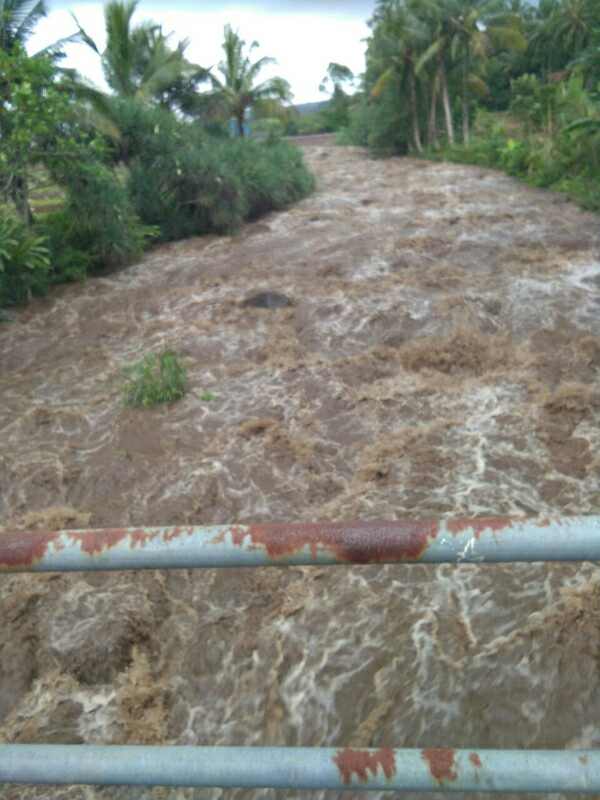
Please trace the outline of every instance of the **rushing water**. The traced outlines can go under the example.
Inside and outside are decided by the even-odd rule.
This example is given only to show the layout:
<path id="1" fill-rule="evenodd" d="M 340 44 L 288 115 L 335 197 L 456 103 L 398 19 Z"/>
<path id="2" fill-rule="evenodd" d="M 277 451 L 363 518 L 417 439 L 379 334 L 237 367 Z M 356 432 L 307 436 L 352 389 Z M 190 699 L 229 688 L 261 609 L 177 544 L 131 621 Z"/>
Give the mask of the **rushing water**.
<path id="1" fill-rule="evenodd" d="M 600 301 L 597 219 L 550 194 L 531 190 L 502 175 L 474 168 L 406 160 L 370 161 L 359 151 L 323 146 L 305 148 L 320 181 L 318 193 L 286 212 L 247 226 L 237 237 L 195 240 L 157 249 L 134 268 L 59 290 L 21 313 L 15 323 L 0 327 L 0 517 L 5 525 L 69 527 L 276 520 L 369 519 L 448 514 L 598 512 Z M 596 565 L 472 567 L 466 565 L 11 577 L 0 581 L 0 738 L 17 742 L 436 747 L 592 747 L 600 745 L 600 579 Z M 181 352 L 189 369 L 191 389 L 174 407 L 143 411 L 122 409 L 122 368 L 146 352 L 168 346 Z M 4 789 L 0 798 L 20 798 L 321 798 L 323 793 L 106 789 Z M 243 300 L 262 290 L 283 293 L 293 305 L 266 309 L 248 307 Z"/>

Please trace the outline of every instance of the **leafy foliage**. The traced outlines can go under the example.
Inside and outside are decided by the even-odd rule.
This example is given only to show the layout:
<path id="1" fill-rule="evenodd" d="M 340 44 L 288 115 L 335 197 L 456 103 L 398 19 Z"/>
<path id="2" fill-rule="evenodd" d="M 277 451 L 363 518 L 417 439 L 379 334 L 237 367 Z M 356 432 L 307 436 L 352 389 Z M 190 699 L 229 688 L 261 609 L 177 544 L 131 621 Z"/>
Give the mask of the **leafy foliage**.
<path id="1" fill-rule="evenodd" d="M 44 1 L 0 0 L 0 195 L 8 204 L 2 207 L 2 265 L 0 279 L 0 304 L 23 302 L 58 281 L 83 279 L 89 272 L 121 266 L 137 259 L 153 237 L 169 240 L 202 233 L 234 231 L 245 220 L 286 205 L 308 193 L 314 185 L 298 151 L 280 140 L 288 113 L 280 103 L 289 96 L 289 86 L 279 78 L 257 83 L 258 74 L 271 59 L 251 60 L 242 39 L 227 27 L 224 61 L 221 65 L 223 83 L 213 77 L 213 91 L 200 95 L 196 90 L 209 73 L 185 59 L 186 41 L 172 46 L 160 26 L 150 22 L 132 24 L 138 0 L 110 0 L 105 7 L 107 45 L 103 53 L 81 27 L 77 36 L 99 54 L 112 94 L 103 93 L 55 65 L 60 43 L 49 53 L 29 57 L 21 45 L 47 10 Z M 266 119 L 264 142 L 231 141 L 225 134 L 228 114 L 238 114 L 254 103 Z M 29 198 L 29 179 L 40 172 L 51 177 L 62 209 L 34 218 Z M 203 126 L 189 119 L 204 114 Z"/>
<path id="2" fill-rule="evenodd" d="M 7 53 L 18 47 L 23 47 L 34 31 L 36 26 L 48 13 L 48 2 L 44 0 L 0 0 L 0 50 Z M 63 48 L 66 43 L 79 41 L 79 34 L 75 33 L 64 37 L 46 47 L 35 56 L 43 55 L 55 62 L 63 56 Z"/>
<path id="3" fill-rule="evenodd" d="M 330 93 L 331 98 L 327 106 L 320 114 L 326 131 L 337 131 L 348 126 L 352 101 L 350 96 L 346 93 L 344 86 L 352 87 L 354 82 L 354 73 L 346 66 L 336 62 L 331 62 L 328 67 L 327 72 L 320 86 L 320 91 Z"/>
<path id="4" fill-rule="evenodd" d="M 556 189 L 566 193 L 586 208 L 600 210 L 600 112 L 595 118 L 579 119 L 582 98 L 575 78 L 572 85 L 555 85 L 554 91 L 557 96 L 551 99 L 550 105 L 554 110 L 551 117 L 554 122 L 549 125 L 547 114 L 538 116 L 535 106 L 531 106 L 532 112 L 521 129 L 508 131 L 506 125 L 484 114 L 479 116 L 475 136 L 468 145 L 456 145 L 442 151 L 442 157 L 455 161 L 499 168 L 536 186 Z"/>
<path id="5" fill-rule="evenodd" d="M 0 50 L 9 51 L 16 45 L 23 45 L 39 21 L 48 14 L 47 3 L 43 0 L 0 0 Z"/>
<path id="6" fill-rule="evenodd" d="M 131 157 L 129 175 L 129 190 L 137 212 L 144 224 L 158 226 L 163 241 L 212 232 L 234 231 L 244 220 L 287 205 L 304 196 L 313 189 L 313 181 L 305 166 L 298 150 L 285 142 L 264 143 L 244 140 L 216 140 L 206 135 L 198 127 L 179 121 L 159 109 L 142 111 L 137 118 L 137 133 L 128 137 L 135 155 Z"/>
<path id="7" fill-rule="evenodd" d="M 85 242 L 79 239 L 76 223 L 66 210 L 60 210 L 46 216 L 36 227 L 45 238 L 50 256 L 50 270 L 49 277 L 51 284 L 84 280 L 94 268 L 94 255 L 84 250 Z"/>
<path id="8" fill-rule="evenodd" d="M 436 147 L 443 136 L 451 145 L 456 141 L 458 123 L 462 129 L 462 140 L 468 143 L 474 109 L 479 99 L 489 92 L 486 80 L 488 67 L 492 59 L 511 57 L 527 47 L 520 16 L 512 11 L 508 0 L 379 0 L 370 24 L 372 30 L 367 49 L 367 67 L 363 82 L 364 97 L 372 111 L 369 138 L 378 152 L 403 152 L 407 145 L 420 153 L 425 146 Z M 399 136 L 394 127 L 399 124 L 407 130 Z M 364 114 L 364 103 L 355 110 Z M 390 86 L 395 97 L 390 97 Z"/>
<path id="9" fill-rule="evenodd" d="M 25 224 L 5 212 L 0 212 L 0 306 L 24 303 L 34 294 L 44 294 L 49 284 L 50 261 L 48 249 L 44 238 L 29 230 Z"/>
<path id="10" fill-rule="evenodd" d="M 381 157 L 407 153 L 410 146 L 410 121 L 407 108 L 397 102 L 397 80 L 394 76 L 381 90 L 376 101 L 363 96 L 354 107 L 348 127 L 341 132 L 338 141 L 369 148 L 374 156 Z"/>
<path id="11" fill-rule="evenodd" d="M 266 141 L 271 144 L 273 144 L 280 140 L 285 135 L 285 127 L 283 121 L 277 118 L 262 118 L 253 123 L 253 136 L 258 139 Z"/>
<path id="12" fill-rule="evenodd" d="M 55 82 L 56 69 L 49 59 L 44 57 L 29 58 L 20 46 L 16 45 L 8 52 L 0 49 L 0 193 L 12 201 L 17 212 L 26 223 L 33 221 L 28 199 L 27 173 L 30 166 L 48 159 L 64 155 L 73 145 L 72 127 L 73 115 L 68 98 Z"/>
<path id="13" fill-rule="evenodd" d="M 161 353 L 147 355 L 142 360 L 126 370 L 127 381 L 123 391 L 124 401 L 127 406 L 136 407 L 151 407 L 159 404 L 175 402 L 183 397 L 187 390 L 187 373 L 174 351 L 166 350 Z"/>
<path id="14" fill-rule="evenodd" d="M 411 150 L 458 161 L 496 167 L 537 186 L 554 188 L 566 192 L 586 207 L 600 209 L 600 4 L 595 0 L 544 0 L 534 3 L 518 0 L 378 0 L 370 25 L 366 70 L 359 99 L 352 106 L 348 127 L 339 135 L 339 142 L 367 145 L 374 154 L 386 155 Z M 483 113 L 484 107 L 501 113 L 495 116 Z"/>
<path id="15" fill-rule="evenodd" d="M 62 165 L 54 173 L 67 193 L 67 199 L 62 213 L 64 245 L 86 254 L 88 262 L 93 269 L 122 266 L 138 258 L 144 250 L 146 242 L 156 234 L 155 230 L 142 224 L 135 211 L 125 185 L 120 180 L 116 172 L 106 165 L 98 162 L 83 162 L 73 161 Z M 55 216 L 53 224 L 60 224 Z"/>
<path id="16" fill-rule="evenodd" d="M 297 148 L 283 141 L 265 145 L 254 142 L 237 142 L 230 143 L 222 152 L 223 162 L 228 162 L 233 170 L 241 177 L 247 218 L 254 219 L 270 211 L 284 208 L 309 194 L 314 188 L 314 179 L 305 166 L 302 154 Z"/>
<path id="17" fill-rule="evenodd" d="M 113 98 L 133 98 L 159 102 L 172 109 L 181 108 L 190 102 L 189 95 L 195 93 L 198 86 L 208 78 L 208 70 L 188 61 L 185 56 L 189 42 L 183 39 L 173 48 L 170 43 L 171 36 L 164 33 L 161 26 L 148 20 L 134 26 L 132 19 L 138 5 L 138 0 L 109 0 L 104 7 L 107 46 L 102 53 L 95 42 L 78 23 L 81 38 L 100 57 L 105 78 L 114 95 L 108 95 L 81 81 L 78 87 L 81 96 L 89 100 L 99 114 L 111 116 L 111 105 Z"/>

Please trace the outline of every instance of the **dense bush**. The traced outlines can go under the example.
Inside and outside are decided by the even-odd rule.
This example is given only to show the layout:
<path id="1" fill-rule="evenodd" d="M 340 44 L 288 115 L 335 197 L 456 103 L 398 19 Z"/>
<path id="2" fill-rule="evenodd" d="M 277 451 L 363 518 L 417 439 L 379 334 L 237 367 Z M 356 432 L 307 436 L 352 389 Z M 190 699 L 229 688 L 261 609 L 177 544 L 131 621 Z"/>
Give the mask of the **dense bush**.
<path id="1" fill-rule="evenodd" d="M 161 240 L 171 240 L 213 232 L 221 233 L 235 230 L 245 219 L 254 218 L 265 212 L 283 207 L 307 194 L 313 187 L 313 179 L 304 165 L 300 151 L 285 142 L 258 142 L 247 140 L 214 139 L 197 127 L 162 117 L 158 111 L 152 111 L 144 118 L 143 114 L 138 117 L 139 130 L 135 136 L 129 135 L 130 157 L 128 187 L 135 209 L 144 224 L 158 226 Z"/>
<path id="2" fill-rule="evenodd" d="M 286 127 L 283 121 L 277 118 L 261 118 L 252 123 L 252 134 L 254 138 L 272 144 L 280 140 L 285 135 Z"/>
<path id="3" fill-rule="evenodd" d="M 243 188 L 245 214 L 247 218 L 254 219 L 267 212 L 283 208 L 309 194 L 314 189 L 314 179 L 305 167 L 301 151 L 286 142 L 277 142 L 265 145 L 254 142 L 243 142 L 238 140 L 222 146 L 221 155 L 224 163 L 228 163 L 235 173 L 240 176 Z"/>
<path id="4" fill-rule="evenodd" d="M 293 117 L 288 120 L 285 131 L 288 136 L 306 136 L 332 132 L 332 130 L 321 112 L 317 111 L 312 113 L 304 114 Z"/>
<path id="5" fill-rule="evenodd" d="M 137 212 L 144 223 L 158 226 L 161 240 L 167 241 L 212 232 L 222 233 L 236 228 L 243 221 L 245 209 L 241 180 L 220 157 L 220 151 L 227 143 L 216 142 L 210 146 L 203 145 L 165 146 L 162 153 L 142 153 L 130 163 L 129 190 Z"/>
<path id="6" fill-rule="evenodd" d="M 69 162 L 56 176 L 68 194 L 63 213 L 64 244 L 69 248 L 86 253 L 90 264 L 95 269 L 120 266 L 131 262 L 140 256 L 147 241 L 154 233 L 152 229 L 143 225 L 136 214 L 125 185 L 114 170 L 101 162 Z"/>
<path id="7" fill-rule="evenodd" d="M 340 130 L 337 135 L 337 143 L 343 145 L 351 145 L 364 147 L 368 147 L 369 143 L 369 135 L 371 127 L 371 110 L 367 101 L 362 99 L 354 107 L 350 115 L 348 126 Z"/>
<path id="8" fill-rule="evenodd" d="M 49 252 L 44 238 L 32 231 L 22 222 L 5 212 L 0 211 L 0 306 L 26 302 L 33 294 L 42 294 L 47 290 L 49 283 L 50 261 Z"/>
<path id="9" fill-rule="evenodd" d="M 84 250 L 78 240 L 76 221 L 71 218 L 67 211 L 61 210 L 47 215 L 36 227 L 45 236 L 50 256 L 50 279 L 52 283 L 69 282 L 84 279 L 92 269 L 93 263 L 93 256 Z"/>
<path id="10" fill-rule="evenodd" d="M 187 388 L 187 373 L 174 352 L 168 350 L 158 354 L 151 354 L 146 356 L 142 360 L 125 371 L 128 379 L 123 391 L 125 404 L 132 407 L 149 407 L 160 404 L 174 402 L 180 399 L 185 395 Z"/>
<path id="11" fill-rule="evenodd" d="M 185 120 L 165 106 L 150 102 L 145 95 L 109 95 L 63 82 L 50 58 L 31 59 L 21 47 L 10 53 L 0 51 L 0 105 L 0 131 L 0 187 L 14 217 L 4 213 L 0 221 L 0 304 L 25 302 L 32 294 L 44 292 L 51 283 L 84 278 L 89 272 L 124 265 L 138 259 L 151 238 L 170 240 L 212 232 L 221 233 L 235 230 L 246 220 L 285 206 L 309 193 L 314 183 L 297 149 L 280 140 L 284 124 L 277 119 L 266 119 L 263 141 L 234 140 L 224 137 L 222 119 L 213 136 L 202 122 Z M 44 215 L 32 207 L 28 183 L 37 170 L 49 175 L 64 203 L 61 210 Z M 86 105 L 77 107 L 77 98 L 82 99 Z"/>
<path id="12" fill-rule="evenodd" d="M 338 136 L 339 143 L 368 147 L 372 151 L 373 155 L 381 157 L 407 153 L 409 142 L 409 122 L 407 110 L 397 102 L 397 85 L 391 80 L 375 102 L 362 98 L 355 104 L 350 115 L 348 127 L 342 130 Z"/>

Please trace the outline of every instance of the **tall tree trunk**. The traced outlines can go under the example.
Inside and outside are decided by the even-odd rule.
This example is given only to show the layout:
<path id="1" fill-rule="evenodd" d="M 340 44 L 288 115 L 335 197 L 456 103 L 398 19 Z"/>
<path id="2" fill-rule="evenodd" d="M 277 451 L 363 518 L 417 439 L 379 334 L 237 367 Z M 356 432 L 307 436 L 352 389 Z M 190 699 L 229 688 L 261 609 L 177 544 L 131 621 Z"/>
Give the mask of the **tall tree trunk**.
<path id="1" fill-rule="evenodd" d="M 430 109 L 428 125 L 428 145 L 437 148 L 438 144 L 437 129 L 437 110 L 438 94 L 439 74 L 436 72 L 433 79 L 431 91 Z"/>
<path id="2" fill-rule="evenodd" d="M 468 83 L 468 62 L 466 61 L 463 67 L 462 105 L 462 116 L 463 138 L 463 143 L 468 146 L 470 139 L 469 108 Z"/>
<path id="3" fill-rule="evenodd" d="M 244 138 L 245 134 L 244 129 L 244 118 L 243 114 L 237 118 L 238 133 L 240 137 L 240 138 Z"/>
<path id="4" fill-rule="evenodd" d="M 416 82 L 414 70 L 410 66 L 410 86 L 411 106 L 411 110 L 413 122 L 413 135 L 415 148 L 419 154 L 423 150 L 422 146 L 420 128 L 417 99 Z"/>
<path id="5" fill-rule="evenodd" d="M 469 92 L 468 81 L 471 64 L 469 41 L 465 42 L 465 60 L 463 65 L 462 96 L 462 114 L 463 136 L 463 143 L 468 146 L 470 139 L 469 99 Z"/>
<path id="6" fill-rule="evenodd" d="M 446 71 L 445 66 L 442 60 L 440 60 L 439 68 L 440 72 L 440 79 L 443 105 L 444 109 L 448 140 L 451 145 L 455 143 L 453 123 L 448 88 Z"/>
<path id="7" fill-rule="evenodd" d="M 10 192 L 11 198 L 15 206 L 17 213 L 21 219 L 27 226 L 31 226 L 34 221 L 33 214 L 29 203 L 27 177 L 24 175 L 14 175 L 12 181 Z"/>

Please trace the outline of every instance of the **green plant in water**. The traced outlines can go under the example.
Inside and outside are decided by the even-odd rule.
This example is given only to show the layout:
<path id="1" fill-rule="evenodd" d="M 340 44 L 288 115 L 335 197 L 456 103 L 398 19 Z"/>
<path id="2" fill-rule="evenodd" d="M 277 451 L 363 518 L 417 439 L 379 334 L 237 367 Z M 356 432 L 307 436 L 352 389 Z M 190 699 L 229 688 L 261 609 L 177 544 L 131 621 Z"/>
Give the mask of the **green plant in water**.
<path id="1" fill-rule="evenodd" d="M 171 403 L 180 399 L 185 395 L 187 388 L 187 372 L 174 352 L 168 350 L 158 354 L 150 354 L 144 357 L 141 361 L 126 369 L 128 380 L 123 390 L 125 405 L 132 407 L 150 407 L 163 403 Z"/>
<path id="2" fill-rule="evenodd" d="M 212 393 L 209 391 L 204 391 L 200 396 L 200 400 L 204 402 L 211 402 L 215 400 L 216 400 L 216 396 Z"/>

